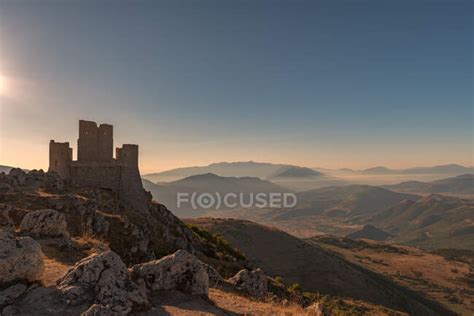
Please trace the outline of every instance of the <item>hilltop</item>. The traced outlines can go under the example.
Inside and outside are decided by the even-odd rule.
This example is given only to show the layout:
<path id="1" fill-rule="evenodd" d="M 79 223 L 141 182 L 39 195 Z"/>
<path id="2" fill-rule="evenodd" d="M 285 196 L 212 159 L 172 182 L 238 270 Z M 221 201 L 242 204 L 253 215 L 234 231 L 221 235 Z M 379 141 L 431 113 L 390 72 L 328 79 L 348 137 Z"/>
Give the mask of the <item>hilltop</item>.
<path id="1" fill-rule="evenodd" d="M 461 248 L 474 250 L 474 226 L 471 219 L 474 218 L 474 202 L 470 200 L 438 195 L 430 195 L 416 201 L 403 201 L 367 220 L 367 222 L 371 223 L 384 230 L 396 236 L 393 240 L 394 242 L 417 246 L 431 250 L 441 248 Z"/>
<path id="2" fill-rule="evenodd" d="M 317 171 L 309 168 L 303 167 L 291 166 L 293 167 L 284 167 L 268 177 L 269 179 L 288 178 L 310 178 L 319 177 L 323 176 L 323 173 Z"/>
<path id="3" fill-rule="evenodd" d="M 283 164 L 274 164 L 270 163 L 247 161 L 249 162 L 223 162 L 215 163 L 205 166 L 186 167 L 168 170 L 163 172 L 146 174 L 142 177 L 153 182 L 167 182 L 174 181 L 191 176 L 196 175 L 210 173 L 225 177 L 258 177 L 264 179 L 276 172 L 282 168 L 288 168 L 294 166 Z"/>
<path id="4" fill-rule="evenodd" d="M 474 195 L 474 174 L 464 174 L 456 177 L 442 179 L 430 182 L 410 181 L 404 182 L 397 184 L 383 186 L 386 188 L 399 192 L 411 193 L 426 194 L 444 194 L 467 195 Z"/>
<path id="5" fill-rule="evenodd" d="M 255 177 L 224 177 L 209 173 L 191 176 L 172 182 L 164 182 L 155 184 L 145 179 L 143 181 L 144 188 L 150 191 L 154 199 L 169 206 L 177 216 L 183 216 L 192 217 L 201 216 L 205 213 L 216 209 L 217 205 L 215 205 L 208 210 L 194 209 L 190 203 L 183 204 L 178 207 L 177 202 L 177 197 L 178 193 L 191 195 L 195 193 L 210 193 L 212 194 L 219 193 L 222 197 L 228 193 L 239 194 L 244 194 L 245 199 L 249 200 L 249 194 L 266 193 L 282 193 L 290 191 L 272 182 Z M 220 210 L 227 210 L 226 205 L 220 204 Z"/>
<path id="6" fill-rule="evenodd" d="M 360 230 L 346 235 L 346 238 L 355 239 L 367 239 L 379 241 L 383 241 L 389 239 L 394 236 L 386 232 L 371 225 L 364 225 L 364 227 Z"/>

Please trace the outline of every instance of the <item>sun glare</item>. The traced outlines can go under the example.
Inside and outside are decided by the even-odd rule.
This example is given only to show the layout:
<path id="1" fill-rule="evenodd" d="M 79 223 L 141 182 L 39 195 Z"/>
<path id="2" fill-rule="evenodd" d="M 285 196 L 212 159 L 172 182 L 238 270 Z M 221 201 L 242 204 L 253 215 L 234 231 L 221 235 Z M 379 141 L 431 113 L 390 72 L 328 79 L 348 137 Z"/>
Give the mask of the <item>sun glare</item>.
<path id="1" fill-rule="evenodd" d="M 3 95 L 5 92 L 6 84 L 6 80 L 4 76 L 0 74 L 0 95 Z"/>

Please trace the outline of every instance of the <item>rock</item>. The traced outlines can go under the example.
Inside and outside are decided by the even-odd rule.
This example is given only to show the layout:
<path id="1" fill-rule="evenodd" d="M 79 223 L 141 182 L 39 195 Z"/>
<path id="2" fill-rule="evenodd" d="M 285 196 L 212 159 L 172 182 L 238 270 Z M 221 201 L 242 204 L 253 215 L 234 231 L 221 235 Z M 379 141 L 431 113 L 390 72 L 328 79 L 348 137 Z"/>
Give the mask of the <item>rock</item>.
<path id="1" fill-rule="evenodd" d="M 237 287 L 247 292 L 251 295 L 258 298 L 264 298 L 268 293 L 267 282 L 267 277 L 261 269 L 257 269 L 252 271 L 246 269 L 242 269 L 244 270 L 239 271 L 235 276 L 227 280 L 229 283 L 233 284 Z"/>
<path id="2" fill-rule="evenodd" d="M 3 306 L 12 304 L 15 300 L 23 294 L 25 293 L 28 288 L 27 285 L 21 283 L 17 283 L 1 291 L 0 292 L 0 307 L 4 307 Z"/>
<path id="3" fill-rule="evenodd" d="M 311 315 L 318 316 L 323 316 L 330 315 L 328 310 L 322 303 L 316 302 L 309 306 L 304 309 Z"/>
<path id="4" fill-rule="evenodd" d="M 100 254 L 94 254 L 81 260 L 72 267 L 58 282 L 58 289 L 73 306 L 81 303 L 85 300 L 92 300 L 97 304 L 107 306 L 113 310 L 116 315 L 125 314 L 136 308 L 140 308 L 149 306 L 149 302 L 145 294 L 145 290 L 140 288 L 130 280 L 127 268 L 119 256 L 111 250 Z M 103 315 L 101 314 L 92 314 L 103 310 L 98 307 L 92 310 L 88 315 Z"/>
<path id="5" fill-rule="evenodd" d="M 9 217 L 8 212 L 0 207 L 0 229 L 11 232 L 15 230 L 15 228 L 13 220 Z"/>
<path id="6" fill-rule="evenodd" d="M 81 314 L 81 316 L 115 316 L 119 313 L 115 312 L 112 307 L 98 304 L 93 304 L 88 310 Z"/>
<path id="7" fill-rule="evenodd" d="M 21 186 L 25 184 L 26 180 L 26 174 L 22 169 L 18 168 L 12 168 L 9 172 L 9 174 L 7 174 L 15 180 L 15 182 L 14 183 Z"/>
<path id="8" fill-rule="evenodd" d="M 223 282 L 224 280 L 217 270 L 212 266 L 208 264 L 203 263 L 204 266 L 209 277 L 209 286 L 211 287 L 215 287 L 219 284 Z"/>
<path id="9" fill-rule="evenodd" d="M 32 211 L 27 213 L 22 220 L 20 224 L 20 232 L 33 236 L 38 237 L 52 237 L 69 236 L 67 229 L 67 225 L 66 220 L 64 214 L 52 209 L 47 209 L 43 210 Z"/>
<path id="10" fill-rule="evenodd" d="M 178 290 L 195 295 L 207 295 L 209 286 L 209 278 L 203 263 L 195 257 L 185 250 L 179 250 L 172 254 L 164 257 L 160 259 L 141 264 L 135 265 L 131 268 L 133 278 L 143 280 L 149 290 Z"/>
<path id="11" fill-rule="evenodd" d="M 48 172 L 44 174 L 43 186 L 47 191 L 54 192 L 59 192 L 63 191 L 64 187 L 64 184 L 62 179 L 59 174 L 58 174 L 54 172 Z"/>
<path id="12" fill-rule="evenodd" d="M 41 278 L 44 268 L 41 247 L 36 241 L 28 237 L 16 237 L 11 233 L 0 229 L 0 284 L 20 280 L 25 280 L 31 282 L 37 281 Z"/>

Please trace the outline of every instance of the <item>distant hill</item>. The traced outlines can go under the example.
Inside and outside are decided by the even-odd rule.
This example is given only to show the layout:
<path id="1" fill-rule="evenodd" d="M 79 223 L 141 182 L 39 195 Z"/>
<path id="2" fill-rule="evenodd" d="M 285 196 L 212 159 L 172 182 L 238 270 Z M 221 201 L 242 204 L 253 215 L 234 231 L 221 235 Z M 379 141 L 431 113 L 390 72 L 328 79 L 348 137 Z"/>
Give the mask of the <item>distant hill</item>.
<path id="1" fill-rule="evenodd" d="M 298 193 L 298 200 L 301 206 L 308 209 L 324 211 L 327 214 L 334 213 L 353 216 L 358 215 L 372 213 L 380 211 L 392 206 L 405 199 L 414 200 L 418 199 L 418 196 L 409 194 L 399 193 L 378 187 L 365 185 L 349 185 L 345 186 L 334 186 L 321 188 L 304 192 Z"/>
<path id="2" fill-rule="evenodd" d="M 210 173 L 226 177 L 258 177 L 264 179 L 275 173 L 283 168 L 294 167 L 294 166 L 283 164 L 279 164 L 265 163 L 249 161 L 250 162 L 226 162 L 214 163 L 207 166 L 203 166 L 179 168 L 157 173 L 146 174 L 142 177 L 153 182 L 160 182 L 164 181 L 166 182 L 173 181 L 194 175 Z"/>
<path id="3" fill-rule="evenodd" d="M 369 174 L 373 175 L 382 174 L 390 174 L 397 173 L 397 170 L 390 169 L 386 167 L 380 166 L 376 166 L 378 167 L 375 167 L 367 169 L 361 171 L 362 174 Z"/>
<path id="4" fill-rule="evenodd" d="M 392 237 L 392 235 L 371 225 L 366 225 L 360 230 L 346 235 L 346 238 L 355 239 L 368 239 L 378 241 L 383 241 L 388 239 Z"/>
<path id="5" fill-rule="evenodd" d="M 3 173 L 7 173 L 13 168 L 15 167 L 0 165 L 0 173 L 5 172 Z"/>
<path id="6" fill-rule="evenodd" d="M 461 194 L 474 194 L 474 174 L 464 174 L 456 177 L 438 180 L 430 182 L 410 181 L 392 185 L 387 185 L 383 187 L 396 191 L 408 193 L 438 193 Z"/>
<path id="7" fill-rule="evenodd" d="M 430 167 L 418 167 L 406 169 L 402 170 L 402 173 L 409 174 L 457 174 L 457 175 L 469 173 L 474 173 L 474 167 L 466 167 L 456 164 L 448 164 L 446 165 L 441 165 Z"/>
<path id="8" fill-rule="evenodd" d="M 287 178 L 305 178 L 309 179 L 323 176 L 323 173 L 314 170 L 309 168 L 303 167 L 292 166 L 290 167 L 284 167 L 277 171 L 276 173 L 269 176 L 268 179 Z"/>
<path id="9" fill-rule="evenodd" d="M 424 298 L 420 294 L 398 285 L 381 274 L 375 273 L 348 261 L 336 254 L 320 247 L 306 242 L 277 229 L 242 220 L 200 218 L 202 219 L 186 219 L 185 222 L 195 224 L 212 232 L 221 235 L 233 245 L 242 251 L 255 264 L 271 275 L 281 276 L 286 284 L 299 283 L 304 290 L 315 291 L 325 294 L 332 294 L 359 299 L 379 304 L 415 315 L 449 315 L 453 314 L 439 304 Z"/>
<path id="10" fill-rule="evenodd" d="M 420 176 L 437 175 L 454 176 L 471 173 L 474 173 L 474 167 L 466 167 L 461 165 L 455 164 L 448 164 L 444 165 L 440 165 L 428 167 L 416 167 L 404 169 L 393 169 L 383 166 L 379 166 L 373 167 L 366 169 L 360 170 L 356 170 L 347 168 L 343 168 L 335 170 L 326 170 L 327 174 L 365 175 L 381 176 L 396 175 L 407 175 Z"/>
<path id="11" fill-rule="evenodd" d="M 187 193 L 190 195 L 194 193 L 218 193 L 222 196 L 228 193 L 243 194 L 246 199 L 248 198 L 250 193 L 280 193 L 288 192 L 288 189 L 284 188 L 273 183 L 256 177 L 224 177 L 209 173 L 196 175 L 172 182 L 155 184 L 148 180 L 143 180 L 144 187 L 152 193 L 154 199 L 168 206 L 177 216 L 188 216 L 192 217 L 204 214 L 204 210 L 192 210 L 189 205 L 182 205 L 178 210 L 177 199 L 177 193 Z M 226 209 L 223 203 L 220 209 Z M 209 209 L 214 211 L 214 208 Z"/>
<path id="12" fill-rule="evenodd" d="M 416 201 L 405 200 L 390 208 L 372 217 L 367 222 L 380 228 L 396 236 L 393 240 L 398 243 L 417 246 L 425 249 L 432 250 L 442 248 L 461 248 L 474 250 L 474 201 L 466 199 L 437 195 L 430 195 Z"/>

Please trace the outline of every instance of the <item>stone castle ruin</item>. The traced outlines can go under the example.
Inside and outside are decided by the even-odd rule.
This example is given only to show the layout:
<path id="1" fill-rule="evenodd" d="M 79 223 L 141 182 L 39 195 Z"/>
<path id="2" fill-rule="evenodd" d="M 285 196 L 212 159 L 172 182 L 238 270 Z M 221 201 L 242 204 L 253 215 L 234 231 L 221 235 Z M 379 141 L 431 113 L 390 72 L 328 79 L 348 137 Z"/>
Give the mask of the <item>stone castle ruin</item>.
<path id="1" fill-rule="evenodd" d="M 51 139 L 49 146 L 49 171 L 58 173 L 67 184 L 78 188 L 98 188 L 111 190 L 122 201 L 138 210 L 146 210 L 146 203 L 145 192 L 142 186 L 138 165 L 138 145 L 132 144 L 125 144 L 120 148 L 116 148 L 114 159 L 113 154 L 113 126 L 108 124 L 100 124 L 98 127 L 96 122 L 79 120 L 79 135 L 77 149 L 77 160 L 73 160 L 73 152 L 68 142 L 61 143 Z"/>

